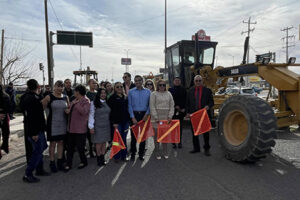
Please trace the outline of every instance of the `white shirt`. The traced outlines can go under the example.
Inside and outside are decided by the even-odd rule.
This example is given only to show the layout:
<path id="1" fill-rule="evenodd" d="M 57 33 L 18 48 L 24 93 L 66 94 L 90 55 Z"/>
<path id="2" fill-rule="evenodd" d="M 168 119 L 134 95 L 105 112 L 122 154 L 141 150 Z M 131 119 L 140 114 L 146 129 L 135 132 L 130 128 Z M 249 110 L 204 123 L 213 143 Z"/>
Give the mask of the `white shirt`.
<path id="1" fill-rule="evenodd" d="M 95 117 L 94 119 L 95 112 L 95 108 L 94 101 L 92 101 L 90 105 L 90 110 L 89 114 L 88 127 L 89 129 L 93 129 L 94 127 Z M 107 101 L 100 99 L 101 103 L 105 103 Z"/>

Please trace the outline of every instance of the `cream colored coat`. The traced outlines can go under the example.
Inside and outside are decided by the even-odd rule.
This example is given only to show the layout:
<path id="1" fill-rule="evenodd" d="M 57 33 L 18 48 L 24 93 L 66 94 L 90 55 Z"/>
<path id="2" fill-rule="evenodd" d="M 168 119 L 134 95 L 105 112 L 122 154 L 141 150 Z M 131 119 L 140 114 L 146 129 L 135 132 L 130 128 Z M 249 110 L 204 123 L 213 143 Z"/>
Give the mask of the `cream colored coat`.
<path id="1" fill-rule="evenodd" d="M 169 117 L 171 120 L 174 114 L 174 101 L 172 96 L 170 92 L 169 91 L 161 92 L 155 91 L 151 94 L 150 99 L 150 107 L 151 121 L 154 128 L 157 128 L 157 124 L 156 121 L 163 120 L 167 120 Z"/>

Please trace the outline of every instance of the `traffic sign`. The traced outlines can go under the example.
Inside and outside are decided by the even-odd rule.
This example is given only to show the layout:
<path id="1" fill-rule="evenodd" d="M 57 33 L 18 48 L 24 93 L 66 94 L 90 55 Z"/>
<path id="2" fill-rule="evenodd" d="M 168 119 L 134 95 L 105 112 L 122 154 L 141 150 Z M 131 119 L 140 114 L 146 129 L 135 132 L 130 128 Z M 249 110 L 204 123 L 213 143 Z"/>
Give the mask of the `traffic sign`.
<path id="1" fill-rule="evenodd" d="M 121 58 L 121 64 L 124 65 L 131 65 L 131 58 Z"/>

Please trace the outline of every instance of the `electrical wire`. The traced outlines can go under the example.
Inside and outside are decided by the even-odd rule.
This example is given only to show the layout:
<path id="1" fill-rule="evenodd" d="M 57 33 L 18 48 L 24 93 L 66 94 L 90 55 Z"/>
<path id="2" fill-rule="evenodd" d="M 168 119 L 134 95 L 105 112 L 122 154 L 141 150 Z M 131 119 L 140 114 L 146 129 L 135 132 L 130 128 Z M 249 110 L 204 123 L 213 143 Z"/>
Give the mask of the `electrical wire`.
<path id="1" fill-rule="evenodd" d="M 54 14 L 56 18 L 57 22 L 62 30 L 64 30 L 64 29 L 57 15 L 53 5 L 51 1 L 52 0 L 49 0 L 50 5 Z M 75 58 L 75 59 L 79 60 L 75 53 L 74 52 L 73 48 L 70 46 L 69 47 L 72 53 Z"/>

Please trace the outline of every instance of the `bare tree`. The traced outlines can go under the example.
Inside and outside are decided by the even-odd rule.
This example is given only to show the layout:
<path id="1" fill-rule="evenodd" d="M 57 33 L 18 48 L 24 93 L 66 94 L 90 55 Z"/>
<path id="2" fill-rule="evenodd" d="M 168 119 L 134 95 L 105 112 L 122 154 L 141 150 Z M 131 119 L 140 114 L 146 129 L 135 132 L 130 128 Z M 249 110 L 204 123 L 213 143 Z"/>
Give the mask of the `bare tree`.
<path id="1" fill-rule="evenodd" d="M 14 85 L 19 86 L 24 85 L 27 79 L 36 77 L 37 71 L 38 70 L 34 70 L 34 66 L 37 66 L 37 64 L 31 56 L 32 50 L 27 50 L 29 49 L 25 48 L 22 42 L 15 42 L 10 40 L 6 40 L 4 48 L 3 67 L 3 79 L 2 81 L 4 85 L 6 85 L 10 82 L 14 82 Z"/>

